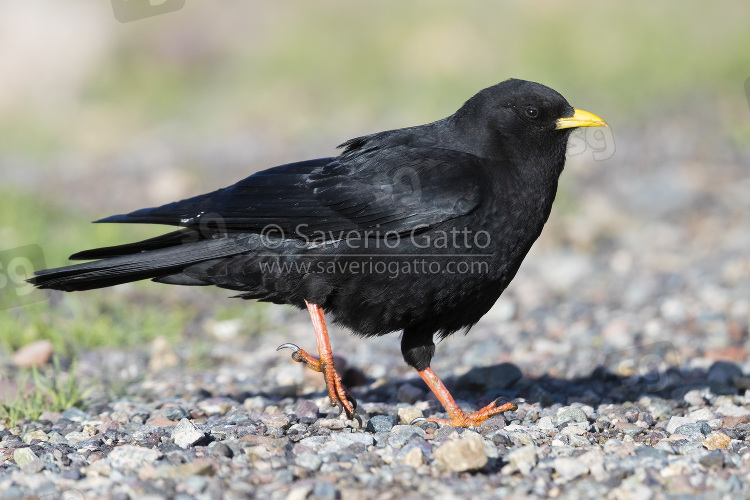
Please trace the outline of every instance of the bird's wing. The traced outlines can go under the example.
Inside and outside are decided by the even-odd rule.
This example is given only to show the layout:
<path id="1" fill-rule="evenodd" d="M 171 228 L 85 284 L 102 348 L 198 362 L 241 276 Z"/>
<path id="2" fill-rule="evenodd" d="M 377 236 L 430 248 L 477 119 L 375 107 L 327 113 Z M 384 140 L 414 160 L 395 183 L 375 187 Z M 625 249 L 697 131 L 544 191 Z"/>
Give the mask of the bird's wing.
<path id="1" fill-rule="evenodd" d="M 373 148 L 369 150 L 346 153 L 313 172 L 307 182 L 317 200 L 325 206 L 332 208 L 347 220 L 352 222 L 361 230 L 376 229 L 383 231 L 407 232 L 423 227 L 430 227 L 473 211 L 480 203 L 488 184 L 480 160 L 474 156 L 446 149 L 395 146 L 385 149 Z"/>
<path id="2" fill-rule="evenodd" d="M 257 173 L 229 187 L 200 196 L 154 208 L 143 209 L 127 214 L 110 217 L 96 222 L 154 223 L 206 229 L 210 231 L 261 232 L 275 226 L 287 236 L 296 237 L 375 229 L 402 233 L 431 226 L 471 212 L 480 204 L 483 192 L 488 184 L 480 160 L 472 155 L 444 149 L 396 146 L 384 149 L 376 148 L 348 152 L 336 158 L 327 158 L 280 166 Z"/>

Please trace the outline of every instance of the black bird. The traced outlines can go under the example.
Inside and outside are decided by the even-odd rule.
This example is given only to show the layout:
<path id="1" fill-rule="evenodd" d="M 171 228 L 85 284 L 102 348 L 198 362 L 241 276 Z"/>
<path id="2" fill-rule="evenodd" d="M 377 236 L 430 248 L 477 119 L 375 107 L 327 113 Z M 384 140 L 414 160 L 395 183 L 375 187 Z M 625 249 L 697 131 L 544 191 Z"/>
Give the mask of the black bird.
<path id="1" fill-rule="evenodd" d="M 294 359 L 324 374 L 332 406 L 340 405 L 351 419 L 357 403 L 345 389 L 334 367 L 324 313 L 359 336 L 372 337 L 402 330 L 401 349 L 405 361 L 417 370 L 452 418 L 436 422 L 456 426 L 478 425 L 490 416 L 515 408 L 512 403 L 492 404 L 470 415 L 462 411 L 429 365 L 435 352 L 434 338 L 441 339 L 475 324 L 492 306 L 513 278 L 548 218 L 564 164 L 568 137 L 575 127 L 608 126 L 594 114 L 572 108 L 558 92 L 537 83 L 511 79 L 478 92 L 453 115 L 433 123 L 359 137 L 343 143 L 341 155 L 278 166 L 253 175 L 229 187 L 185 200 L 103 219 L 96 222 L 167 224 L 183 229 L 140 242 L 79 252 L 70 259 L 96 261 L 38 272 L 31 280 L 37 287 L 73 291 L 94 289 L 145 279 L 176 285 L 212 285 L 242 292 L 237 296 L 309 309 L 320 351 L 318 360 L 290 343 Z"/>

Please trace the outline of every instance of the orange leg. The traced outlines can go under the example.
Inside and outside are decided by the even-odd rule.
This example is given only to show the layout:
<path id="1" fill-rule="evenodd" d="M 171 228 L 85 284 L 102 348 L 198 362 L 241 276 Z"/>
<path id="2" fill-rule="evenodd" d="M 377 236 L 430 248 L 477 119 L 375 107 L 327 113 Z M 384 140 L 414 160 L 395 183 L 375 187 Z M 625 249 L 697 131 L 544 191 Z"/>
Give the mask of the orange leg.
<path id="1" fill-rule="evenodd" d="M 305 301 L 313 323 L 318 347 L 319 359 L 315 358 L 293 344 L 282 344 L 277 350 L 287 347 L 293 349 L 292 360 L 304 363 L 313 370 L 323 373 L 331 402 L 331 406 L 339 406 L 346 412 L 348 419 L 353 419 L 356 406 L 356 401 L 343 386 L 341 378 L 335 369 L 330 341 L 323 311 L 321 307 L 315 304 Z"/>
<path id="2" fill-rule="evenodd" d="M 449 414 L 451 418 L 451 420 L 430 418 L 429 421 L 435 422 L 440 425 L 447 425 L 455 427 L 459 427 L 480 426 L 483 421 L 495 415 L 508 411 L 515 411 L 518 407 L 509 401 L 498 407 L 494 401 L 482 409 L 471 414 L 466 413 L 460 409 L 447 389 L 437 375 L 429 367 L 422 371 L 418 371 L 419 374 L 433 392 Z"/>

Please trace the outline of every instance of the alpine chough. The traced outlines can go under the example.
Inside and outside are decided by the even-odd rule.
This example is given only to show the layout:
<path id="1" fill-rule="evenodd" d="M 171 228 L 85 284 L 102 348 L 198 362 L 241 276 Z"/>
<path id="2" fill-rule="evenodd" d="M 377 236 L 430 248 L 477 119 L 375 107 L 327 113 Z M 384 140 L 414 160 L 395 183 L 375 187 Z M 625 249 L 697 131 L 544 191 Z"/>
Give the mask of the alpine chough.
<path id="1" fill-rule="evenodd" d="M 229 187 L 181 201 L 102 219 L 96 222 L 166 224 L 182 228 L 141 242 L 89 250 L 72 255 L 70 259 L 94 261 L 38 272 L 31 280 L 37 287 L 71 291 L 88 290 L 146 279 L 168 284 L 193 286 L 212 285 L 240 292 L 239 297 L 307 308 L 312 318 L 319 354 L 317 359 L 291 343 L 294 359 L 324 374 L 332 407 L 338 405 L 352 418 L 357 404 L 345 388 L 334 366 L 324 314 L 361 337 L 375 337 L 402 331 L 401 348 L 404 360 L 415 369 L 440 400 L 451 419 L 433 421 L 454 426 L 478 425 L 485 419 L 516 407 L 512 403 L 492 404 L 470 415 L 461 410 L 429 364 L 435 352 L 434 341 L 471 327 L 491 308 L 512 279 L 548 219 L 564 165 L 568 137 L 575 127 L 608 126 L 598 116 L 573 108 L 558 92 L 537 83 L 511 79 L 480 91 L 449 117 L 428 124 L 366 135 L 342 143 L 340 155 L 288 164 L 258 172 Z"/>

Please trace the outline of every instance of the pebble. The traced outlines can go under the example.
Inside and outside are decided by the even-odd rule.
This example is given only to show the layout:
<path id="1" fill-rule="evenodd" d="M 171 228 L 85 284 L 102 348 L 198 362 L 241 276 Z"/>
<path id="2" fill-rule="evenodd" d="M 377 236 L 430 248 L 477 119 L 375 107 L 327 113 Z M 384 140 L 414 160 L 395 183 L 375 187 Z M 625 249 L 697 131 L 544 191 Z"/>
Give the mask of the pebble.
<path id="1" fill-rule="evenodd" d="M 144 465 L 150 465 L 162 456 L 162 452 L 158 450 L 139 446 L 127 445 L 123 445 L 114 448 L 109 454 L 107 458 L 111 467 L 115 468 L 132 469 L 136 469 Z"/>
<path id="2" fill-rule="evenodd" d="M 334 435 L 334 441 L 344 447 L 350 446 L 351 444 L 358 443 L 368 446 L 372 445 L 374 442 L 374 438 L 371 434 L 359 432 L 356 433 L 352 432 L 353 433 L 338 433 Z"/>
<path id="3" fill-rule="evenodd" d="M 47 433 L 41 430 L 34 430 L 36 431 L 31 431 L 24 434 L 23 438 L 23 442 L 29 444 L 35 440 L 45 441 L 49 441 L 49 437 Z"/>
<path id="4" fill-rule="evenodd" d="M 704 435 L 703 429 L 701 425 L 697 423 L 688 423 L 681 425 L 674 430 L 674 434 L 683 436 L 687 437 L 691 439 L 703 439 Z M 708 430 L 710 431 L 710 427 Z"/>
<path id="5" fill-rule="evenodd" d="M 76 422 L 82 422 L 90 419 L 89 414 L 77 408 L 73 407 L 65 410 L 62 414 L 62 418 Z"/>
<path id="6" fill-rule="evenodd" d="M 409 425 L 413 421 L 418 418 L 423 418 L 424 416 L 423 411 L 413 406 L 406 406 L 398 409 L 399 420 L 402 424 Z"/>
<path id="7" fill-rule="evenodd" d="M 750 410 L 742 406 L 739 406 L 731 403 L 725 402 L 720 405 L 716 411 L 717 414 L 722 416 L 729 417 L 745 417 L 750 416 Z"/>
<path id="8" fill-rule="evenodd" d="M 295 411 L 295 416 L 299 419 L 308 419 L 310 424 L 311 423 L 318 418 L 318 407 L 313 401 L 309 400 L 301 400 L 297 405 Z"/>
<path id="9" fill-rule="evenodd" d="M 38 367 L 47 363 L 50 359 L 53 353 L 53 345 L 51 341 L 45 339 L 32 342 L 20 348 L 12 355 L 11 360 L 14 366 L 27 368 L 32 367 Z"/>
<path id="10" fill-rule="evenodd" d="M 211 456 L 218 458 L 226 457 L 227 458 L 232 458 L 234 453 L 230 447 L 226 443 L 220 442 L 213 442 L 209 445 L 209 449 Z"/>
<path id="11" fill-rule="evenodd" d="M 556 472 L 559 476 L 556 481 L 564 484 L 585 474 L 588 474 L 589 470 L 588 466 L 578 459 L 572 458 L 560 457 L 555 459 L 554 458 L 553 466 Z"/>
<path id="12" fill-rule="evenodd" d="M 197 428 L 191 421 L 186 418 L 182 418 L 172 432 L 172 438 L 175 444 L 184 449 L 189 448 L 205 438 L 205 433 Z"/>
<path id="13" fill-rule="evenodd" d="M 718 432 L 713 432 L 709 434 L 703 442 L 704 446 L 709 450 L 727 449 L 731 442 L 731 438 L 725 434 Z"/>
<path id="14" fill-rule="evenodd" d="M 318 470 L 321 466 L 323 462 L 321 458 L 317 454 L 305 453 L 307 454 L 302 454 L 295 457 L 295 463 L 299 466 L 307 470 L 314 471 Z"/>
<path id="15" fill-rule="evenodd" d="M 536 447 L 533 445 L 526 445 L 512 450 L 508 453 L 507 458 L 511 466 L 518 470 L 524 475 L 529 475 L 532 469 L 537 463 L 537 456 Z"/>
<path id="16" fill-rule="evenodd" d="M 401 454 L 401 463 L 408 466 L 415 468 L 422 466 L 425 462 L 425 458 L 422 449 L 417 446 L 409 448 L 405 453 Z"/>
<path id="17" fill-rule="evenodd" d="M 13 453 L 13 458 L 17 464 L 21 467 L 35 460 L 39 460 L 39 457 L 29 448 L 23 447 L 25 448 L 17 448 Z"/>
<path id="18" fill-rule="evenodd" d="M 691 424 L 695 422 L 692 418 L 675 416 L 670 418 L 666 428 L 667 433 L 671 434 L 675 433 L 677 428 L 683 425 Z"/>
<path id="19" fill-rule="evenodd" d="M 314 423 L 315 427 L 332 430 L 340 430 L 346 428 L 347 426 L 346 422 L 337 418 L 321 418 Z"/>
<path id="20" fill-rule="evenodd" d="M 724 462 L 724 456 L 722 452 L 718 450 L 710 452 L 699 459 L 699 463 L 703 466 L 707 468 L 716 467 L 721 467 Z"/>
<path id="21" fill-rule="evenodd" d="M 375 433 L 380 432 L 388 432 L 392 429 L 395 424 L 395 419 L 389 416 L 383 415 L 377 415 L 372 417 L 371 417 L 366 426 L 365 430 L 369 432 Z"/>
<path id="22" fill-rule="evenodd" d="M 163 418 L 173 421 L 178 421 L 184 418 L 189 417 L 189 413 L 186 409 L 181 406 L 170 406 L 163 409 Z"/>
<path id="23" fill-rule="evenodd" d="M 462 436 L 458 439 L 446 442 L 439 447 L 434 451 L 434 455 L 437 468 L 443 470 L 450 470 L 458 472 L 462 472 L 476 470 L 480 469 L 486 465 L 489 460 L 485 451 L 483 438 L 479 435 L 473 432 L 464 432 Z"/>
<path id="24" fill-rule="evenodd" d="M 557 419 L 557 423 L 558 427 L 563 424 L 569 422 L 573 422 L 575 423 L 582 422 L 580 423 L 587 422 L 587 416 L 581 409 L 577 408 L 561 408 L 558 412 Z"/>
<path id="25" fill-rule="evenodd" d="M 686 402 L 692 406 L 697 407 L 702 406 L 705 402 L 700 390 L 692 390 L 687 392 L 683 397 Z"/>

